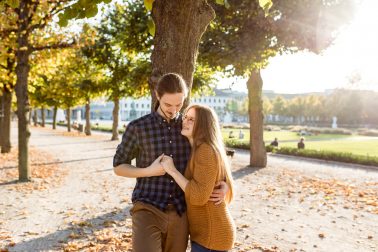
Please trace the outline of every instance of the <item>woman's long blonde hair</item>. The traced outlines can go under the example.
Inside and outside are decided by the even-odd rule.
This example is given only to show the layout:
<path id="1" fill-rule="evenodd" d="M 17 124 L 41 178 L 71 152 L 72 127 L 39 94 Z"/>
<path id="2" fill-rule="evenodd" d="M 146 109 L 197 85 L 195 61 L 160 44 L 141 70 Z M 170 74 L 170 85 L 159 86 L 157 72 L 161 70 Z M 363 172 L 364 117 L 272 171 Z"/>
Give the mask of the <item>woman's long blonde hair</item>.
<path id="1" fill-rule="evenodd" d="M 233 181 L 229 159 L 228 160 L 223 142 L 219 123 L 218 118 L 214 110 L 207 106 L 195 104 L 188 107 L 185 111 L 185 113 L 190 109 L 195 109 L 195 120 L 192 133 L 193 139 L 192 153 L 190 161 L 190 168 L 193 168 L 195 152 L 196 152 L 198 147 L 203 143 L 209 144 L 212 147 L 216 154 L 218 167 L 219 167 L 217 182 L 221 181 L 225 181 L 229 186 L 229 190 L 225 200 L 228 204 L 233 198 Z"/>

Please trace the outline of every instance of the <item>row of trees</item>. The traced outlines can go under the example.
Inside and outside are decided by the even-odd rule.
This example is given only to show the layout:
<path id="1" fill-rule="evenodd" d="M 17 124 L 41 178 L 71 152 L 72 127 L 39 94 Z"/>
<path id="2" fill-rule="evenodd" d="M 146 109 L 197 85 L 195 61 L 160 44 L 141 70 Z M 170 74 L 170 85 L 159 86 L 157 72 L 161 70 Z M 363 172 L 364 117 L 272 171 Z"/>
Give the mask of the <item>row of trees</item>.
<path id="1" fill-rule="evenodd" d="M 28 162 L 28 140 L 30 135 L 27 120 L 30 109 L 29 94 L 33 106 L 40 107 L 50 106 L 68 108 L 83 102 L 88 105 L 91 99 L 99 95 L 105 95 L 116 104 L 113 116 L 116 125 L 118 113 L 118 102 L 121 97 L 141 95 L 150 92 L 153 104 L 156 98 L 153 91 L 159 77 L 166 72 L 179 72 L 186 80 L 189 90 L 200 89 L 212 80 L 212 73 L 218 71 L 233 76 L 241 76 L 248 77 L 247 85 L 249 101 L 248 111 L 252 122 L 251 129 L 251 166 L 266 166 L 266 156 L 263 138 L 262 78 L 259 70 L 266 66 L 269 58 L 279 53 L 309 50 L 317 53 L 324 49 L 331 43 L 335 30 L 350 17 L 350 0 L 337 1 L 311 0 L 286 0 L 274 1 L 268 0 L 250 1 L 242 0 L 228 1 L 179 0 L 175 1 L 163 0 L 152 0 L 144 1 L 145 8 L 140 1 L 128 1 L 124 4 L 115 6 L 103 20 L 99 26 L 94 28 L 85 27 L 81 36 L 62 32 L 58 33 L 52 22 L 54 16 L 59 15 L 59 25 L 66 26 L 69 20 L 93 16 L 97 13 L 97 3 L 106 1 L 66 0 L 41 1 L 27 0 L 14 1 L 9 0 L 0 4 L 1 20 L 6 26 L 1 28 L 1 46 L 7 49 L 1 52 L 1 65 L 6 69 L 8 60 L 14 62 L 8 79 L 13 85 L 2 82 L 2 94 L 11 87 L 15 87 L 17 96 L 17 111 L 19 126 L 19 160 L 20 180 L 27 180 L 31 177 Z M 87 106 L 87 118 L 89 118 L 89 106 Z M 3 123 L 1 128 L 7 127 L 8 123 Z"/>
<path id="2" fill-rule="evenodd" d="M 269 116 L 273 116 L 270 122 L 282 122 L 285 118 L 289 118 L 291 123 L 319 123 L 319 124 L 332 122 L 332 117 L 337 116 L 339 124 L 354 126 L 363 125 L 378 125 L 378 115 L 375 110 L 378 105 L 378 93 L 371 91 L 365 91 L 338 89 L 327 95 L 316 95 L 298 96 L 288 99 L 281 96 L 277 96 L 271 99 L 267 97 L 263 97 L 263 112 L 266 120 Z M 246 116 L 248 113 L 248 98 L 240 101 L 230 101 L 227 105 L 227 110 L 240 116 Z M 275 116 L 281 116 L 277 120 Z"/>

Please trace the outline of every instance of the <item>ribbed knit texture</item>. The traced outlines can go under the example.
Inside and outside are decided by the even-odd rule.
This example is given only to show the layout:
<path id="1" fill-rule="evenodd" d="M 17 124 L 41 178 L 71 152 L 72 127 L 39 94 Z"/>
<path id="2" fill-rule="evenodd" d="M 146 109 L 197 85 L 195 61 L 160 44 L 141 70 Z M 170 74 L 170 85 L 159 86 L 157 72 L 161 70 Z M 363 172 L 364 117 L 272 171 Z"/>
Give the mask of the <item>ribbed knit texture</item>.
<path id="1" fill-rule="evenodd" d="M 207 248 L 217 250 L 228 250 L 232 248 L 235 238 L 235 226 L 226 204 L 223 201 L 220 205 L 216 205 L 208 200 L 212 192 L 217 181 L 219 170 L 216 154 L 209 144 L 201 144 L 198 148 L 195 154 L 193 167 L 189 166 L 186 170 L 185 175 L 189 182 L 185 189 L 185 195 L 187 206 L 187 214 L 189 223 L 190 239 Z"/>

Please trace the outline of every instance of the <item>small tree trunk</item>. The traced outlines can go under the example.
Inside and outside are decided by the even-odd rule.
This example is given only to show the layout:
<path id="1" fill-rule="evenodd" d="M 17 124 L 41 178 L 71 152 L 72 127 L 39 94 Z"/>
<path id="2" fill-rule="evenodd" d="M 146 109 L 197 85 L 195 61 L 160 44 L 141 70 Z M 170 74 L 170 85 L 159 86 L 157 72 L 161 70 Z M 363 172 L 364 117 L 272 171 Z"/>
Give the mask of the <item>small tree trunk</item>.
<path id="1" fill-rule="evenodd" d="M 4 138 L 3 137 L 3 126 L 4 128 L 3 124 L 4 110 L 4 106 L 3 102 L 4 96 L 0 96 L 0 148 L 2 148 Z"/>
<path id="2" fill-rule="evenodd" d="M 85 119 L 86 117 L 85 133 L 87 135 L 91 135 L 91 131 L 90 114 L 90 100 L 88 97 L 85 107 Z"/>
<path id="3" fill-rule="evenodd" d="M 42 120 L 41 125 L 43 127 L 45 127 L 45 118 L 46 120 L 45 115 L 45 109 L 43 106 L 41 109 L 41 122 Z"/>
<path id="4" fill-rule="evenodd" d="M 66 110 L 67 118 L 67 131 L 70 132 L 71 132 L 71 108 L 69 108 Z"/>
<path id="5" fill-rule="evenodd" d="M 33 122 L 34 126 L 38 126 L 38 109 L 34 108 L 36 109 L 33 109 Z"/>
<path id="6" fill-rule="evenodd" d="M 160 0 L 153 3 L 152 15 L 156 28 L 154 40 L 154 47 L 151 58 L 152 62 L 152 73 L 149 82 L 153 106 L 156 101 L 154 90 L 158 80 L 162 75 L 169 72 L 180 73 L 185 80 L 189 90 L 189 95 L 192 85 L 194 68 L 198 52 L 199 43 L 202 36 L 211 20 L 215 17 L 215 13 L 211 6 L 206 1 L 200 0 L 177 0 L 173 1 L 169 0 Z M 184 107 L 188 104 L 189 96 L 185 103 Z"/>
<path id="7" fill-rule="evenodd" d="M 53 112 L 53 118 L 52 129 L 55 130 L 56 128 L 56 122 L 57 124 L 56 120 L 57 114 L 57 109 L 59 109 L 55 106 L 54 105 Z"/>
<path id="8" fill-rule="evenodd" d="M 114 106 L 112 114 L 113 116 L 112 134 L 112 136 L 111 140 L 113 141 L 115 140 L 119 140 L 118 128 L 119 114 L 119 98 L 117 97 L 115 97 L 113 103 L 114 101 Z"/>
<path id="9" fill-rule="evenodd" d="M 12 97 L 12 93 L 5 89 L 3 95 L 3 108 L 4 108 L 3 112 L 3 116 L 1 124 L 0 123 L 1 131 L 0 137 L 1 139 L 1 153 L 9 153 L 11 149 L 11 142 L 10 138 L 11 128 L 11 109 Z"/>
<path id="10" fill-rule="evenodd" d="M 17 78 L 16 85 L 17 104 L 18 126 L 18 145 L 19 151 L 18 153 L 19 181 L 29 181 L 31 177 L 31 173 L 28 158 L 28 146 L 30 135 L 28 120 L 30 109 L 27 84 L 28 86 L 28 76 L 30 68 L 29 61 L 30 50 L 28 41 L 29 33 L 28 28 L 31 9 L 31 4 L 27 1 L 20 1 L 19 6 L 17 40 L 17 47 L 16 62 L 17 60 L 16 73 Z"/>
<path id="11" fill-rule="evenodd" d="M 247 84 L 248 89 L 249 105 L 250 129 L 250 166 L 255 167 L 266 167 L 267 163 L 267 158 L 265 146 L 263 138 L 263 113 L 262 94 L 262 90 L 263 82 L 259 70 L 253 70 Z"/>

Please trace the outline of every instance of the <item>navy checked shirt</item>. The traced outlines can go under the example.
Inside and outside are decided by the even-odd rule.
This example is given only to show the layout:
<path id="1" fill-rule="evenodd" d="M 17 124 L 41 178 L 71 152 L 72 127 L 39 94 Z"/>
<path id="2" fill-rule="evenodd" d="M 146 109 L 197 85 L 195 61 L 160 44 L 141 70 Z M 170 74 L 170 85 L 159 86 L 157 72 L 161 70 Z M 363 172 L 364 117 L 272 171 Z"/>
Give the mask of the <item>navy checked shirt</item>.
<path id="1" fill-rule="evenodd" d="M 122 141 L 118 146 L 113 161 L 113 166 L 115 167 L 121 164 L 131 164 L 131 160 L 136 159 L 136 166 L 140 168 L 147 167 L 162 154 L 171 156 L 177 169 L 184 174 L 190 155 L 191 145 L 185 136 L 181 135 L 182 123 L 182 115 L 178 116 L 169 122 L 156 112 L 151 113 L 129 123 L 123 136 Z M 140 201 L 151 204 L 164 212 L 168 204 L 174 204 L 177 211 L 180 215 L 186 211 L 186 206 L 184 193 L 169 174 L 162 176 L 144 177 L 138 178 L 132 196 L 132 202 Z"/>

